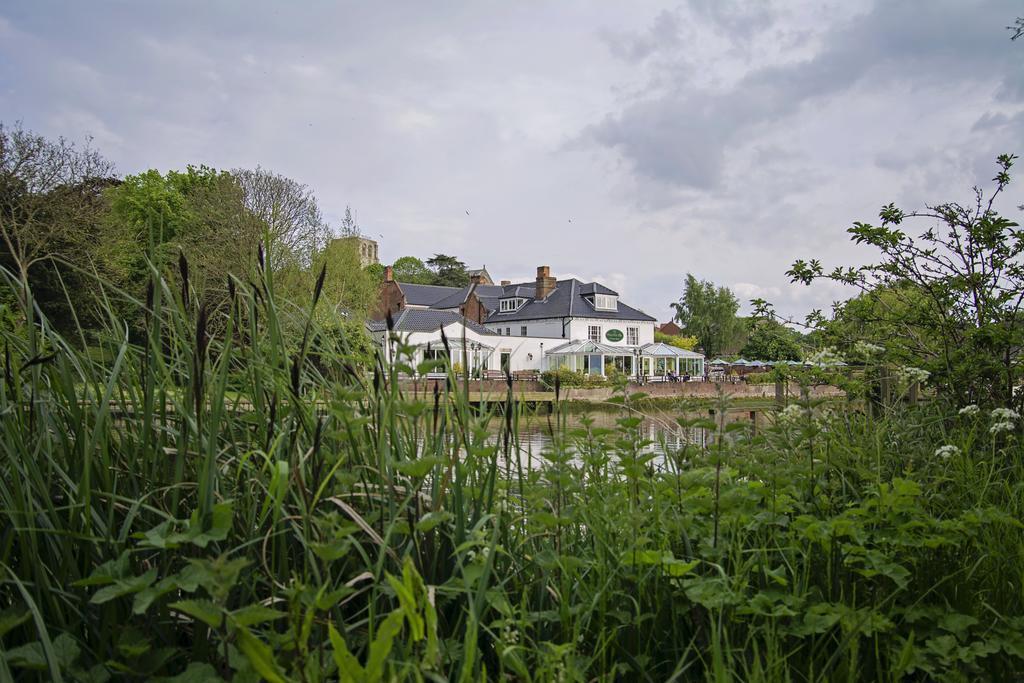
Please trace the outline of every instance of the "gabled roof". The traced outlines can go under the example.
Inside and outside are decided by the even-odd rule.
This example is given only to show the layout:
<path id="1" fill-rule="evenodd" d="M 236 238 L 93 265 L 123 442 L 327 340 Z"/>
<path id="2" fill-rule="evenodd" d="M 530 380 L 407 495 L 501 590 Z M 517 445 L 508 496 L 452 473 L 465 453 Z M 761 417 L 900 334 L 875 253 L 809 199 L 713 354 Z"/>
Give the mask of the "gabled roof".
<path id="1" fill-rule="evenodd" d="M 455 290 L 442 299 L 430 305 L 431 308 L 442 309 L 452 309 L 457 308 L 466 302 L 470 292 L 474 290 L 472 285 L 461 288 L 446 288 Z M 503 290 L 502 286 L 497 285 L 477 285 L 475 291 L 478 297 L 482 298 L 501 297 Z"/>
<path id="2" fill-rule="evenodd" d="M 535 293 L 535 284 L 508 285 L 504 287 L 504 297 L 523 296 L 530 299 L 514 313 L 500 313 L 497 306 L 482 298 L 481 299 L 492 312 L 486 319 L 485 323 L 570 317 L 583 317 L 616 320 L 645 321 L 655 321 L 656 319 L 619 301 L 616 311 L 599 310 L 585 297 L 585 293 L 609 293 L 615 295 L 613 291 L 596 283 L 583 283 L 576 279 L 558 280 L 555 289 L 543 300 L 538 301 L 532 298 Z"/>
<path id="3" fill-rule="evenodd" d="M 393 329 L 397 332 L 434 332 L 453 323 L 465 324 L 467 328 L 481 335 L 495 335 L 492 331 L 485 327 L 465 318 L 456 312 L 428 309 L 413 309 L 405 308 L 393 320 Z M 381 332 L 387 329 L 387 321 L 371 321 L 367 323 L 367 328 L 372 332 Z"/>
<path id="4" fill-rule="evenodd" d="M 460 290 L 460 288 L 443 286 L 414 284 L 410 283 L 403 283 L 399 282 L 398 284 L 405 296 L 407 305 L 428 306 L 432 306 L 443 299 L 452 295 Z"/>

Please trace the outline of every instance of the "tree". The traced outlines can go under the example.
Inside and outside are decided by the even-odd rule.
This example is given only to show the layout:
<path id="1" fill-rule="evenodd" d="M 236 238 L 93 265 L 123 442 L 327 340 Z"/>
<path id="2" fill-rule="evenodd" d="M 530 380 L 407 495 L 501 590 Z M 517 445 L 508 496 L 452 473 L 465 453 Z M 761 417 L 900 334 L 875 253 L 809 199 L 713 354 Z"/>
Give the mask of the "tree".
<path id="1" fill-rule="evenodd" d="M 111 207 L 103 247 L 106 262 L 117 275 L 120 282 L 130 293 L 140 297 L 149 280 L 149 261 L 173 278 L 178 278 L 178 254 L 184 254 L 189 264 L 189 284 L 207 304 L 216 307 L 226 300 L 228 274 L 244 279 L 256 264 L 259 246 L 267 225 L 247 210 L 242 189 L 231 174 L 206 167 L 189 166 L 185 172 L 171 171 L 165 174 L 152 170 L 126 177 L 123 183 L 108 192 Z"/>
<path id="2" fill-rule="evenodd" d="M 393 277 L 398 281 L 413 284 L 432 284 L 436 275 L 419 259 L 412 256 L 404 256 L 397 259 L 393 265 Z"/>
<path id="3" fill-rule="evenodd" d="M 465 264 L 452 255 L 436 254 L 425 263 L 433 270 L 434 276 L 432 284 L 444 286 L 463 287 L 469 285 L 469 276 Z"/>
<path id="4" fill-rule="evenodd" d="M 742 333 L 742 325 L 736 316 L 739 306 L 738 301 L 727 287 L 717 287 L 709 281 L 699 281 L 691 274 L 687 274 L 683 294 L 678 302 L 671 304 L 676 313 L 675 318 L 687 334 L 697 337 L 706 356 L 718 355 Z"/>
<path id="5" fill-rule="evenodd" d="M 305 285 L 301 291 L 312 293 L 320 269 L 326 266 L 326 275 L 317 313 L 322 316 L 347 319 L 361 322 L 366 318 L 372 306 L 376 303 L 378 292 L 378 283 L 361 265 L 357 244 L 350 240 L 334 240 L 324 249 L 314 255 L 312 267 L 306 274 Z"/>
<path id="6" fill-rule="evenodd" d="M 742 357 L 752 359 L 770 361 L 791 360 L 795 361 L 801 359 L 803 351 L 800 341 L 800 333 L 772 319 L 756 319 L 751 322 L 751 330 L 746 342 L 740 351 Z"/>
<path id="7" fill-rule="evenodd" d="M 846 301 L 834 305 L 831 319 L 822 322 L 816 329 L 818 347 L 832 347 L 845 352 L 853 352 L 860 341 L 885 349 L 885 361 L 904 366 L 919 364 L 924 359 L 938 357 L 941 353 L 940 341 L 933 336 L 920 333 L 927 327 L 927 320 L 938 315 L 927 295 L 909 281 L 902 281 L 889 285 L 878 286 Z"/>
<path id="8" fill-rule="evenodd" d="M 697 347 L 699 340 L 693 336 L 678 336 L 665 334 L 656 330 L 654 334 L 654 338 L 655 342 L 661 342 L 682 349 L 692 351 Z"/>
<path id="9" fill-rule="evenodd" d="M 788 273 L 792 281 L 807 284 L 823 278 L 855 287 L 866 294 L 886 289 L 889 296 L 873 300 L 894 309 L 920 313 L 900 320 L 895 314 L 887 319 L 895 335 L 916 341 L 922 355 L 920 361 L 940 390 L 961 404 L 982 401 L 1005 406 L 1015 400 L 1013 388 L 1020 375 L 1019 351 L 1024 341 L 1024 321 L 1020 318 L 1024 297 L 1024 234 L 1017 224 L 996 212 L 994 202 L 1010 182 L 1010 172 L 1015 156 L 998 156 L 998 171 L 993 180 L 995 187 L 988 195 L 977 187 L 973 204 L 965 206 L 955 203 L 928 205 L 921 211 L 906 212 L 890 204 L 880 211 L 880 226 L 858 222 L 847 230 L 854 242 L 876 248 L 880 260 L 857 268 L 836 268 L 827 273 L 818 260 L 797 260 Z M 924 230 L 916 238 L 900 228 L 910 222 L 926 222 Z M 821 323 L 821 312 L 813 312 L 808 322 Z"/>
<path id="10" fill-rule="evenodd" d="M 87 272 L 94 264 L 100 222 L 107 209 L 103 190 L 117 183 L 112 165 L 87 143 L 81 147 L 62 138 L 52 141 L 24 129 L 18 124 L 10 128 L 0 123 L 0 264 L 21 280 L 23 296 L 31 289 L 36 302 L 54 323 L 65 331 L 74 326 L 72 312 L 84 313 L 95 290 L 95 281 L 85 272 L 66 266 L 73 263 Z M 28 301 L 20 301 L 26 315 L 33 316 Z"/>
<path id="11" fill-rule="evenodd" d="M 272 262 L 282 266 L 288 261 L 293 259 L 303 266 L 308 266 L 312 255 L 326 246 L 331 237 L 331 230 L 323 220 L 315 195 L 307 186 L 289 178 L 258 167 L 254 170 L 234 169 L 232 175 L 242 191 L 242 201 L 249 212 L 263 223 L 265 230 L 264 247 L 271 256 Z"/>

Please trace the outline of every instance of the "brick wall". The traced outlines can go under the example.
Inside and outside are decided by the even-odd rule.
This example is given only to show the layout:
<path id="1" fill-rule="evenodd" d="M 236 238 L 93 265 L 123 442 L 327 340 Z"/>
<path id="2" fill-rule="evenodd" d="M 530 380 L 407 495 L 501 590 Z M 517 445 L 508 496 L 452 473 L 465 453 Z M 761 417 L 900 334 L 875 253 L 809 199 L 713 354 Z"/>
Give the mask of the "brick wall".
<path id="1" fill-rule="evenodd" d="M 478 323 L 482 323 L 489 313 L 488 309 L 481 303 L 475 292 L 471 292 L 467 298 L 466 302 L 460 307 L 460 313 L 468 319 Z"/>
<path id="2" fill-rule="evenodd" d="M 405 307 L 405 297 L 397 282 L 393 281 L 383 281 L 380 286 L 377 306 L 371 314 L 372 319 L 377 320 L 384 320 L 389 310 L 394 317 Z"/>

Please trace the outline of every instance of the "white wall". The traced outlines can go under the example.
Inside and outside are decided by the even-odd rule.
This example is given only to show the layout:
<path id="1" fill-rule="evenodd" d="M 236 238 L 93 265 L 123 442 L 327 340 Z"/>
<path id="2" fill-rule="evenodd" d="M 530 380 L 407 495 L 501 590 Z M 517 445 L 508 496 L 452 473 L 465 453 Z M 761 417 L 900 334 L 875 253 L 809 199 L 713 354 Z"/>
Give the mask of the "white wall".
<path id="1" fill-rule="evenodd" d="M 466 328 L 465 333 L 466 342 L 470 344 L 476 342 L 493 349 L 489 358 L 485 356 L 486 350 L 479 352 L 485 369 L 490 370 L 501 370 L 501 353 L 507 351 L 510 355 L 510 370 L 514 372 L 524 370 L 544 370 L 544 352 L 565 343 L 565 339 L 560 338 L 483 335 Z M 429 343 L 432 348 L 442 348 L 441 331 L 401 333 L 402 342 L 417 347 L 424 347 Z M 462 341 L 463 326 L 456 322 L 445 327 L 445 333 L 452 347 L 453 362 L 463 363 Z M 424 359 L 423 354 L 424 348 L 418 348 L 411 364 L 414 367 Z M 373 335 L 377 344 L 383 344 L 387 335 L 386 331 Z M 475 365 L 473 351 L 467 353 L 471 371 Z M 389 355 L 387 359 L 391 363 L 393 359 Z"/>
<path id="2" fill-rule="evenodd" d="M 654 321 L 633 321 L 575 317 L 570 322 L 569 328 L 571 340 L 585 340 L 589 338 L 589 326 L 594 325 L 601 327 L 601 342 L 607 344 L 615 346 L 627 346 L 628 337 L 627 327 L 638 327 L 638 345 L 642 346 L 654 342 Z M 622 332 L 622 339 L 614 342 L 607 339 L 606 333 L 613 328 Z"/>

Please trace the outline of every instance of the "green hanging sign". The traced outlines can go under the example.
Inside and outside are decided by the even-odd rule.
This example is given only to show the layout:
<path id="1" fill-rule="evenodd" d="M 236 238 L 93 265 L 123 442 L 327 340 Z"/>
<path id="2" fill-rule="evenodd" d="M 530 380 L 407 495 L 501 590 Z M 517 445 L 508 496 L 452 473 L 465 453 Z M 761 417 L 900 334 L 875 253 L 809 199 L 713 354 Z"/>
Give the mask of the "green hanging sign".
<path id="1" fill-rule="evenodd" d="M 611 342 L 618 342 L 622 340 L 624 335 L 622 331 L 617 329 L 608 329 L 605 335 L 606 339 Z"/>

